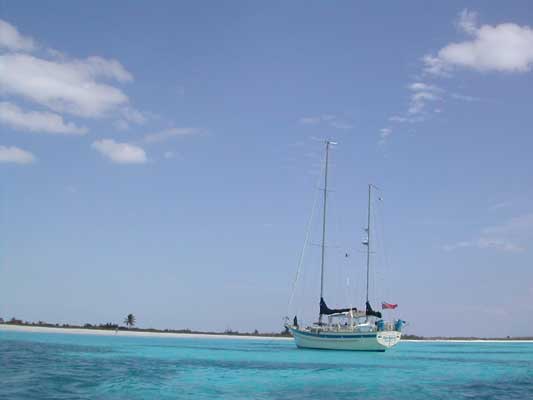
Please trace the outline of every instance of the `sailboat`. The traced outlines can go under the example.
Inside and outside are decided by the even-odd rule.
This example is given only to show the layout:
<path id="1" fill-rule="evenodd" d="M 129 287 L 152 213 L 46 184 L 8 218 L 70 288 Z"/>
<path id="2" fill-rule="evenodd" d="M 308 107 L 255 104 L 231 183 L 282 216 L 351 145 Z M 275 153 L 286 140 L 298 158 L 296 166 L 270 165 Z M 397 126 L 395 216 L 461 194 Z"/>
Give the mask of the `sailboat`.
<path id="1" fill-rule="evenodd" d="M 294 338 L 296 346 L 300 348 L 363 351 L 378 351 L 382 352 L 394 346 L 400 342 L 402 328 L 405 322 L 399 319 L 394 321 L 384 321 L 381 312 L 372 309 L 369 299 L 369 283 L 371 260 L 371 217 L 372 192 L 375 187 L 371 184 L 368 185 L 368 215 L 366 231 L 367 235 L 363 243 L 366 248 L 366 303 L 363 311 L 353 307 L 337 309 L 330 309 L 324 299 L 324 282 L 325 264 L 327 209 L 328 171 L 329 153 L 330 147 L 337 143 L 327 140 L 325 144 L 325 166 L 323 196 L 322 234 L 321 251 L 320 296 L 318 322 L 306 327 L 299 327 L 297 317 L 290 323 L 288 317 L 285 325 Z M 383 308 L 394 308 L 397 306 L 383 302 Z"/>

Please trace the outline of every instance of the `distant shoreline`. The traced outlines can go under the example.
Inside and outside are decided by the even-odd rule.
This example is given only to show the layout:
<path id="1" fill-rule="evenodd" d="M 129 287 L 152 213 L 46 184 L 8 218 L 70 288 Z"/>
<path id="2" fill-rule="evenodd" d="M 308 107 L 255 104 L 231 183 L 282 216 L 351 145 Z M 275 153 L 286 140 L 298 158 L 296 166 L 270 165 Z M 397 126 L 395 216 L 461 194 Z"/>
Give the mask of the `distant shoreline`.
<path id="1" fill-rule="evenodd" d="M 402 339 L 401 342 L 443 342 L 466 343 L 533 343 L 533 339 L 452 339 L 454 338 L 446 339 L 434 339 L 428 338 L 426 339 Z"/>
<path id="2" fill-rule="evenodd" d="M 212 333 L 186 333 L 164 332 L 160 331 L 156 332 L 140 330 L 119 330 L 97 329 L 75 328 L 51 327 L 37 326 L 6 324 L 0 324 L 0 331 L 21 331 L 39 333 L 53 333 L 76 334 L 83 334 L 105 336 L 118 336 L 141 337 L 195 338 L 206 338 L 234 339 L 257 340 L 289 340 L 293 338 L 291 337 L 260 335 L 239 335 Z"/>
<path id="3" fill-rule="evenodd" d="M 0 331 L 15 331 L 41 333 L 85 334 L 89 335 L 110 336 L 143 337 L 181 338 L 228 339 L 261 340 L 292 340 L 292 337 L 282 336 L 277 336 L 245 334 L 205 333 L 184 333 L 157 331 L 139 330 L 128 330 L 122 329 L 118 330 L 77 328 L 51 327 L 13 324 L 5 324 L 0 324 Z M 437 343 L 441 342 L 464 343 L 533 343 L 533 339 L 526 338 L 522 339 L 484 339 L 474 338 L 470 339 L 438 338 L 424 338 L 422 339 L 402 339 L 402 342 L 423 343 Z"/>

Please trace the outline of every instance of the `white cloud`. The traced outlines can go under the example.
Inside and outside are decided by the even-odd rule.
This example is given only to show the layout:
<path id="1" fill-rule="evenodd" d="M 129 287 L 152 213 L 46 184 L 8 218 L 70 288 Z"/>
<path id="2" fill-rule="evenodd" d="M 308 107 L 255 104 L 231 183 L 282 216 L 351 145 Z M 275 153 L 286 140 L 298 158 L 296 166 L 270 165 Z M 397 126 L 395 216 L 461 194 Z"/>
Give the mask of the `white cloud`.
<path id="1" fill-rule="evenodd" d="M 36 159 L 32 153 L 14 146 L 9 147 L 5 146 L 0 146 L 0 163 L 9 163 L 26 164 L 33 163 Z"/>
<path id="2" fill-rule="evenodd" d="M 115 60 L 106 60 L 99 57 L 90 57 L 84 60 L 62 61 L 50 61 L 25 54 L 5 54 L 0 56 L 0 90 L 5 94 L 17 95 L 47 107 L 57 112 L 64 112 L 83 117 L 100 117 L 120 106 L 125 106 L 128 101 L 127 96 L 119 89 L 108 84 L 97 81 L 98 78 L 114 79 L 121 82 L 131 80 L 131 75 Z"/>
<path id="3" fill-rule="evenodd" d="M 175 154 L 174 152 L 170 151 L 166 151 L 164 154 L 164 158 L 169 159 L 174 158 Z"/>
<path id="4" fill-rule="evenodd" d="M 49 112 L 25 111 L 13 104 L 8 102 L 0 102 L 0 121 L 16 129 L 28 131 L 70 135 L 82 135 L 87 132 L 87 128 L 83 127 L 79 127 L 70 122 L 65 122 L 61 116 L 57 114 Z"/>
<path id="5" fill-rule="evenodd" d="M 138 164 L 145 163 L 147 160 L 146 154 L 143 148 L 133 144 L 116 142 L 111 139 L 102 139 L 92 143 L 92 147 L 113 162 L 121 164 Z"/>
<path id="6" fill-rule="evenodd" d="M 175 137 L 186 136 L 190 136 L 197 135 L 203 133 L 203 131 L 199 129 L 195 128 L 178 128 L 174 127 L 157 132 L 148 134 L 144 137 L 143 141 L 146 143 L 151 143 L 162 142 L 170 139 Z"/>
<path id="7" fill-rule="evenodd" d="M 475 13 L 464 10 L 460 15 L 458 26 L 473 39 L 458 43 L 451 43 L 439 50 L 436 56 L 426 55 L 423 59 L 427 72 L 435 74 L 445 74 L 454 68 L 467 68 L 479 71 L 520 72 L 529 71 L 533 65 L 533 30 L 528 26 L 522 26 L 512 23 L 503 23 L 495 26 L 487 25 L 477 26 Z"/>
<path id="8" fill-rule="evenodd" d="M 35 41 L 30 37 L 22 36 L 14 26 L 5 21 L 0 19 L 0 48 L 4 48 L 13 51 L 33 51 L 36 47 Z"/>

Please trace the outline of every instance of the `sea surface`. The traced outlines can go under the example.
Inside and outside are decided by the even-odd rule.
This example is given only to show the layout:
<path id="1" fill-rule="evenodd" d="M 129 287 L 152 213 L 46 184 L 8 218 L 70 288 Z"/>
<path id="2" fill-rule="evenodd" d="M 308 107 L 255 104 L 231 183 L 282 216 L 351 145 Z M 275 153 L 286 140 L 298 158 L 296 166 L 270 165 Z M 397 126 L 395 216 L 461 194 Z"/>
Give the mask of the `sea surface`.
<path id="1" fill-rule="evenodd" d="M 136 337 L 20 332 L 0 330 L 0 399 L 396 399 L 533 399 L 533 343 L 435 343 L 403 342 L 390 351 L 383 353 L 301 350 L 296 349 L 292 341 L 267 340 Z"/>

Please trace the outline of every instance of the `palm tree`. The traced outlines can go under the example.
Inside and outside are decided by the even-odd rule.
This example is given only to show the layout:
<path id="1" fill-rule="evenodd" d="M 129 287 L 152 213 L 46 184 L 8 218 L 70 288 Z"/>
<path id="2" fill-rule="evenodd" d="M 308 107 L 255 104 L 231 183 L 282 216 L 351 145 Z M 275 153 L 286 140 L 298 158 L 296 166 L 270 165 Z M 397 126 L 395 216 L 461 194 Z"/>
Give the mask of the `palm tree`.
<path id="1" fill-rule="evenodd" d="M 130 328 L 135 325 L 136 320 L 134 315 L 132 314 L 128 314 L 126 318 L 124 319 L 124 323 Z"/>

